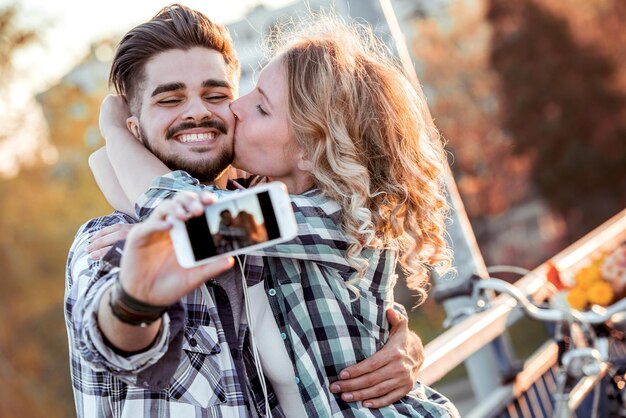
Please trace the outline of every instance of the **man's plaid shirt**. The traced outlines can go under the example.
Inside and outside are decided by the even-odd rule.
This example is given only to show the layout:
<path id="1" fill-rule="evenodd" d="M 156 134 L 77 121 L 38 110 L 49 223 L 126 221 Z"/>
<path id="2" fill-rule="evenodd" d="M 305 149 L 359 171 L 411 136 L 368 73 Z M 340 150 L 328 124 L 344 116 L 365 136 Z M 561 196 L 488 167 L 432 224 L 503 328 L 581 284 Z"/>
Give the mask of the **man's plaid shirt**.
<path id="1" fill-rule="evenodd" d="M 340 206 L 328 199 L 317 189 L 291 198 L 298 226 L 298 237 L 292 241 L 248 255 L 248 262 L 255 266 L 262 265 L 264 284 L 272 310 L 294 367 L 297 383 L 308 417 L 356 417 L 375 416 L 454 417 L 459 415 L 456 409 L 445 397 L 418 382 L 411 393 L 388 407 L 374 410 L 363 408 L 360 403 L 348 403 L 329 391 L 330 383 L 336 381 L 341 370 L 372 355 L 382 347 L 388 336 L 388 324 L 385 313 L 386 309 L 392 306 L 397 252 L 390 250 L 365 250 L 362 254 L 369 263 L 364 277 L 356 284 L 360 294 L 355 301 L 344 283 L 356 272 L 346 261 L 347 241 L 339 225 Z M 200 191 L 205 187 L 184 172 L 177 171 L 154 180 L 152 186 L 136 205 L 137 215 L 143 219 L 163 200 L 182 190 Z"/>
<path id="2" fill-rule="evenodd" d="M 133 219 L 119 212 L 91 220 L 81 227 L 70 250 L 67 266 L 65 294 L 65 315 L 69 341 L 72 384 L 78 417 L 178 418 L 201 417 L 205 418 L 244 417 L 250 415 L 240 383 L 244 381 L 254 396 L 253 416 L 265 409 L 254 364 L 249 362 L 251 357 L 246 323 L 240 325 L 238 353 L 242 353 L 249 375 L 238 380 L 235 365 L 216 306 L 214 286 L 207 286 L 208 298 L 198 289 L 188 295 L 164 315 L 163 329 L 153 346 L 145 352 L 130 356 L 120 355 L 108 346 L 99 331 L 95 314 L 100 297 L 114 282 L 119 269 L 122 243 L 118 243 L 101 261 L 92 260 L 85 249 L 89 241 L 98 230 L 110 225 L 134 223 Z M 282 417 L 274 395 L 270 392 L 269 399 L 273 417 Z M 260 274 L 260 269 L 252 269 L 252 276 Z"/>

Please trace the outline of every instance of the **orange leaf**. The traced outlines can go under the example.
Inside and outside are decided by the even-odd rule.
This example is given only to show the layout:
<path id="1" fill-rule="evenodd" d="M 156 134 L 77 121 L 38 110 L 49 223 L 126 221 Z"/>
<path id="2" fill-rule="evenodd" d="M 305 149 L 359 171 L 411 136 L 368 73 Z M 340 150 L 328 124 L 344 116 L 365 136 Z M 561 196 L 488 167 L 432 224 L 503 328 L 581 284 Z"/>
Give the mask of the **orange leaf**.
<path id="1" fill-rule="evenodd" d="M 550 259 L 547 262 L 548 269 L 547 273 L 547 277 L 548 281 L 554 285 L 559 291 L 564 289 L 567 287 L 561 282 L 560 274 L 554 263 Z"/>

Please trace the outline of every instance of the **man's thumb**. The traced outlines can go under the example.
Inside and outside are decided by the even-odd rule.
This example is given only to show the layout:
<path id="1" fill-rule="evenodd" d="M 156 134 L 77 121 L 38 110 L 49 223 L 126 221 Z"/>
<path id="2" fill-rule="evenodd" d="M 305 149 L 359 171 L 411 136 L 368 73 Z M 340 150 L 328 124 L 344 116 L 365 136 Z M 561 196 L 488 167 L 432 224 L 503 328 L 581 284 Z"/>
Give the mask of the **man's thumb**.
<path id="1" fill-rule="evenodd" d="M 392 308 L 388 308 L 386 312 L 388 321 L 392 328 L 399 324 L 404 320 L 403 316 L 401 315 Z"/>
<path id="2" fill-rule="evenodd" d="M 226 258 L 221 258 L 215 261 L 209 263 L 202 266 L 201 273 L 204 277 L 204 281 L 215 278 L 220 274 L 234 266 L 234 257 L 228 257 Z"/>

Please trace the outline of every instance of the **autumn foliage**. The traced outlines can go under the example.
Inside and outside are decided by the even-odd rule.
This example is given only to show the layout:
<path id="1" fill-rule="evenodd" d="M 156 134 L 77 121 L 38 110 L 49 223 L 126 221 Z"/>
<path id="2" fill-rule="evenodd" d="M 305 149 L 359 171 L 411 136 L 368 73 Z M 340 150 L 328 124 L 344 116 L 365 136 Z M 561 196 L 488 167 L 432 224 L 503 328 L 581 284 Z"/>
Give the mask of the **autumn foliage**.
<path id="1" fill-rule="evenodd" d="M 532 158 L 531 176 L 533 184 L 546 201 L 566 218 L 570 240 L 577 238 L 626 206 L 626 70 L 626 35 L 622 24 L 626 19 L 626 3 L 619 0 L 583 1 L 525 0 L 521 1 L 491 0 L 487 16 L 493 29 L 490 63 L 500 80 L 500 98 L 503 129 L 511 134 L 516 155 L 526 155 Z"/>

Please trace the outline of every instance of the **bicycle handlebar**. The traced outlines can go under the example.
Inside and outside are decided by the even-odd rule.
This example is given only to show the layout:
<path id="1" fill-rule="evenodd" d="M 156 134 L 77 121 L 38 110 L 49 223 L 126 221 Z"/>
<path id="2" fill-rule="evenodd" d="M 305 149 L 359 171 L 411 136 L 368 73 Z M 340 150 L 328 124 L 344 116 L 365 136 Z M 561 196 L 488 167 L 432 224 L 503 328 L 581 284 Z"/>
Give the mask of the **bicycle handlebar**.
<path id="1" fill-rule="evenodd" d="M 461 283 L 438 288 L 433 293 L 433 298 L 439 302 L 446 299 L 461 296 L 472 296 L 473 300 L 479 296 L 482 290 L 491 290 L 511 296 L 524 310 L 529 316 L 540 321 L 551 322 L 561 322 L 570 318 L 578 322 L 588 324 L 594 325 L 603 323 L 607 321 L 615 314 L 619 312 L 626 311 L 626 298 L 622 299 L 600 312 L 587 311 L 583 312 L 565 308 L 562 310 L 554 308 L 548 308 L 540 307 L 528 300 L 528 296 L 515 286 L 503 280 L 494 278 L 483 279 L 478 276 L 474 275 Z"/>
<path id="2" fill-rule="evenodd" d="M 604 312 L 584 311 L 578 311 L 567 308 L 561 310 L 553 308 L 547 308 L 539 307 L 532 303 L 522 291 L 513 285 L 501 279 L 490 278 L 476 281 L 476 289 L 494 290 L 494 291 L 507 294 L 515 299 L 522 307 L 528 315 L 540 321 L 555 322 L 560 322 L 570 317 L 572 317 L 579 322 L 594 325 L 600 324 L 609 320 L 614 314 L 626 310 L 626 298 L 620 300 L 606 308 L 602 308 Z"/>

